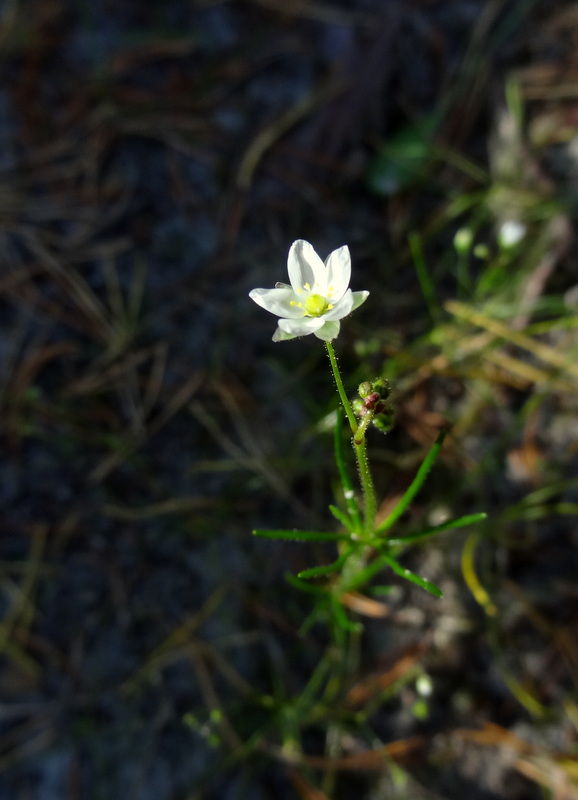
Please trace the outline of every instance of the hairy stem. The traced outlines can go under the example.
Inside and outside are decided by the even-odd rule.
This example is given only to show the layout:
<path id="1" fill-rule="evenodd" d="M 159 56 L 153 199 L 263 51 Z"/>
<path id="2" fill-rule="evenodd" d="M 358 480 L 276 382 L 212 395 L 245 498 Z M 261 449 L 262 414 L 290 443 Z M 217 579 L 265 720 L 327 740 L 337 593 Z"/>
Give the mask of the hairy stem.
<path id="1" fill-rule="evenodd" d="M 338 392 L 353 434 L 352 443 L 359 470 L 359 474 L 364 498 L 364 526 L 366 535 L 371 535 L 374 531 L 376 511 L 376 499 L 372 475 L 367 457 L 365 435 L 364 436 L 365 427 L 360 430 L 350 402 L 347 396 L 340 373 L 335 353 L 331 342 L 326 342 L 326 347 Z"/>

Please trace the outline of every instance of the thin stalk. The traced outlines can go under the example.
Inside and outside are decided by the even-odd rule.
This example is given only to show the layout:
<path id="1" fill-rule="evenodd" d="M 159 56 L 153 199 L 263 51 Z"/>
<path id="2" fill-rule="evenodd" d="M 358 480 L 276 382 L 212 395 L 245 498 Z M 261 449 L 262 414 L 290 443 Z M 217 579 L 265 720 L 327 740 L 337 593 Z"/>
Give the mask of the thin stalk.
<path id="1" fill-rule="evenodd" d="M 349 525 L 344 526 L 349 529 L 352 525 L 354 531 L 359 534 L 362 531 L 363 525 L 352 482 L 347 470 L 343 453 L 342 434 L 342 427 L 344 414 L 344 410 L 340 408 L 337 415 L 337 421 L 334 432 L 334 446 L 336 462 L 341 479 L 343 491 L 349 517 Z M 337 516 L 334 511 L 330 508 L 336 517 Z"/>
<path id="2" fill-rule="evenodd" d="M 350 402 L 347 396 L 339 370 L 335 353 L 331 342 L 326 341 L 325 344 L 330 361 L 335 381 L 341 401 L 348 419 L 351 430 L 354 435 L 357 431 L 358 425 Z"/>
<path id="3" fill-rule="evenodd" d="M 353 444 L 358 465 L 360 478 L 365 502 L 365 531 L 366 535 L 371 536 L 374 532 L 376 512 L 377 509 L 375 492 L 372 475 L 367 456 L 365 437 L 358 443 L 354 437 Z"/>
<path id="4" fill-rule="evenodd" d="M 352 442 L 358 466 L 364 500 L 365 532 L 367 536 L 373 534 L 376 514 L 376 501 L 374 485 L 367 457 L 365 438 L 362 431 L 361 437 L 357 436 L 359 429 L 353 410 L 346 393 L 340 373 L 332 343 L 327 340 L 326 347 L 338 392 L 353 434 Z"/>

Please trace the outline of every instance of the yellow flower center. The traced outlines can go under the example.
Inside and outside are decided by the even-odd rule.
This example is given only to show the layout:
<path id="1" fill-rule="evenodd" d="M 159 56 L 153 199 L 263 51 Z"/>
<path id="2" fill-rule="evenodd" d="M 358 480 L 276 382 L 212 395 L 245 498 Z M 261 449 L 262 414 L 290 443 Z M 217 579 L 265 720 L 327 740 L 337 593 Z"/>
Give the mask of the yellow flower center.
<path id="1" fill-rule="evenodd" d="M 315 317 L 321 316 L 328 308 L 329 305 L 324 297 L 318 294 L 310 294 L 305 301 L 305 310 L 307 315 Z"/>

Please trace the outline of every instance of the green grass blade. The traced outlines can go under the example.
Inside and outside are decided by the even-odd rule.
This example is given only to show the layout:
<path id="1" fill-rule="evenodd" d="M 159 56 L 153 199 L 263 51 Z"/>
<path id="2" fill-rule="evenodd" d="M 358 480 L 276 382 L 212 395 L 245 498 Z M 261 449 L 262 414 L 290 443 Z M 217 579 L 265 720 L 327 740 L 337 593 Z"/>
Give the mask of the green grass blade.
<path id="1" fill-rule="evenodd" d="M 410 250 L 422 292 L 427 304 L 430 315 L 434 322 L 439 321 L 440 315 L 440 308 L 436 296 L 435 285 L 426 263 L 423 251 L 421 238 L 417 232 L 411 232 L 408 238 Z"/>
<path id="2" fill-rule="evenodd" d="M 252 531 L 253 535 L 258 537 L 270 539 L 277 539 L 299 541 L 333 541 L 346 540 L 349 538 L 347 534 L 315 531 L 287 530 L 283 529 L 277 530 L 258 529 Z"/>
<path id="3" fill-rule="evenodd" d="M 502 516 L 502 520 L 511 521 L 518 519 L 529 520 L 536 520 L 552 516 L 561 516 L 568 515 L 573 516 L 578 515 L 578 503 L 561 502 L 556 504 L 540 506 L 526 506 L 528 507 L 519 506 L 516 510 L 512 509 L 507 510 Z"/>
<path id="4" fill-rule="evenodd" d="M 446 430 L 441 430 L 436 440 L 420 467 L 414 479 L 399 502 L 393 510 L 379 526 L 376 531 L 377 534 L 381 534 L 390 528 L 402 515 L 415 497 L 422 486 L 440 451 L 446 434 Z"/>

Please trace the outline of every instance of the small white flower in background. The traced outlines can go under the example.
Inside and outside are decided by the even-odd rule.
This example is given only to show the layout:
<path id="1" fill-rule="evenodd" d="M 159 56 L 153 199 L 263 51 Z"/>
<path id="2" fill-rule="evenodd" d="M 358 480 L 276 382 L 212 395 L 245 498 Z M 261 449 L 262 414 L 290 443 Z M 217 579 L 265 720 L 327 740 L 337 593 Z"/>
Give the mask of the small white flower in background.
<path id="1" fill-rule="evenodd" d="M 527 230 L 526 226 L 521 222 L 513 220 L 508 220 L 502 224 L 498 234 L 498 243 L 502 249 L 507 249 L 512 248 L 515 246 L 525 237 Z"/>
<path id="2" fill-rule="evenodd" d="M 278 327 L 273 336 L 273 341 L 287 340 L 313 333 L 318 339 L 331 342 L 339 333 L 341 320 L 362 304 L 370 293 L 366 291 L 352 292 L 349 288 L 351 272 L 351 261 L 348 247 L 344 246 L 332 252 L 324 263 L 315 251 L 311 244 L 303 240 L 296 240 L 291 247 L 288 256 L 288 269 L 290 284 L 277 283 L 274 289 L 254 289 L 249 294 L 250 298 L 266 310 L 278 317 Z"/>

